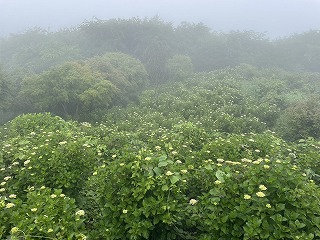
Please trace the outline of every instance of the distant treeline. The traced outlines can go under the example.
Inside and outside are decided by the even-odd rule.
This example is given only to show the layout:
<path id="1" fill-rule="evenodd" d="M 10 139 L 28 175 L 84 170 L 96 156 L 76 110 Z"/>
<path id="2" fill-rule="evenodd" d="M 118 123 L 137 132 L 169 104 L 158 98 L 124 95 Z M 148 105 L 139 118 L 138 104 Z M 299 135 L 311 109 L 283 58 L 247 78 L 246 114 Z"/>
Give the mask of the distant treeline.
<path id="1" fill-rule="evenodd" d="M 0 123 L 22 113 L 39 112 L 49 111 L 65 118 L 82 119 L 91 120 L 93 112 L 107 109 L 119 105 L 124 105 L 137 100 L 139 95 L 148 85 L 155 87 L 162 83 L 175 82 L 185 79 L 198 72 L 207 72 L 247 64 L 258 67 L 269 68 L 280 68 L 290 72 L 320 72 L 320 31 L 311 31 L 276 40 L 269 40 L 265 34 L 248 31 L 234 31 L 226 33 L 212 31 L 209 27 L 201 23 L 196 24 L 184 22 L 177 26 L 162 20 L 158 17 L 142 19 L 138 18 L 102 20 L 96 19 L 92 21 L 82 23 L 79 27 L 52 32 L 35 28 L 20 34 L 15 34 L 5 39 L 0 39 Z"/>
<path id="2" fill-rule="evenodd" d="M 64 29 L 57 32 L 51 32 L 41 29 L 32 29 L 22 34 L 15 34 L 6 39 L 2 39 L 0 43 L 0 63 L 6 68 L 25 68 L 38 73 L 64 61 L 71 61 L 103 54 L 107 52 L 120 52 L 128 54 L 142 61 L 148 71 L 151 81 L 162 81 L 166 79 L 165 65 L 168 59 L 175 55 L 186 55 L 191 58 L 195 71 L 211 71 L 217 69 L 236 66 L 242 63 L 266 67 L 277 67 L 292 71 L 303 71 L 320 72 L 320 31 L 311 31 L 276 40 L 270 40 L 265 34 L 249 31 L 233 31 L 226 33 L 213 31 L 207 26 L 201 23 L 196 24 L 184 22 L 175 27 L 172 23 L 165 22 L 158 17 L 141 19 L 137 18 L 126 19 L 96 20 L 85 22 L 75 29 Z"/>

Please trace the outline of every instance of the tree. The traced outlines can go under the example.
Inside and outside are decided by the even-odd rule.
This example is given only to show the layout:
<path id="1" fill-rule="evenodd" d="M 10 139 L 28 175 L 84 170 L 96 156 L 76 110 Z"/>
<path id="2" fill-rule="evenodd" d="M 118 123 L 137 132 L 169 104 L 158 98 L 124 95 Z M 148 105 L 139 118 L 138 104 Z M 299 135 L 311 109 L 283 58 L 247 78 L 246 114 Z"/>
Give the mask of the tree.
<path id="1" fill-rule="evenodd" d="M 0 110 L 3 110 L 8 108 L 9 107 L 9 103 L 11 100 L 11 96 L 9 82 L 7 77 L 0 67 Z"/>
<path id="2" fill-rule="evenodd" d="M 86 62 L 93 70 L 98 72 L 106 79 L 107 79 L 118 89 L 117 94 L 117 99 L 114 99 L 117 103 L 124 104 L 131 100 L 135 98 L 138 93 L 147 85 L 148 81 L 148 75 L 142 63 L 138 60 L 124 53 L 115 52 L 113 53 L 108 53 L 102 56 L 98 56 L 87 60 Z"/>
<path id="3" fill-rule="evenodd" d="M 285 139 L 294 141 L 302 138 L 313 137 L 317 139 L 320 137 L 320 106 L 319 97 L 317 96 L 297 103 L 287 108 L 283 114 L 279 117 L 277 128 L 278 126 L 278 131 Z"/>
<path id="4" fill-rule="evenodd" d="M 0 124 L 5 122 L 9 120 L 13 117 L 13 95 L 14 97 L 13 83 L 12 83 L 9 75 L 3 71 L 1 67 L 0 68 Z"/>
<path id="5" fill-rule="evenodd" d="M 71 30 L 62 30 L 56 33 L 49 32 L 43 29 L 35 28 L 24 33 L 13 35 L 9 38 L 1 41 L 0 48 L 0 64 L 2 64 L 6 67 L 11 69 L 20 68 L 30 70 L 36 73 L 39 73 L 52 67 L 67 61 L 74 61 L 81 58 L 79 49 L 74 39 L 70 38 L 76 34 Z"/>
<path id="6" fill-rule="evenodd" d="M 175 81 L 183 80 L 184 79 L 191 75 L 193 72 L 193 65 L 190 57 L 185 55 L 176 55 L 169 59 L 168 60 L 166 66 L 170 80 Z"/>
<path id="7" fill-rule="evenodd" d="M 316 30 L 312 30 L 301 34 L 295 34 L 286 38 L 279 40 L 275 42 L 275 47 L 276 51 L 274 56 L 272 59 L 275 65 L 279 66 L 287 70 L 296 71 L 301 71 L 320 72 L 320 43 L 320 31 Z"/>
<path id="8" fill-rule="evenodd" d="M 90 119 L 90 115 L 96 111 L 104 110 L 118 104 L 124 104 L 133 99 L 139 91 L 143 89 L 147 82 L 147 73 L 141 62 L 125 54 L 119 53 L 111 53 L 99 57 L 95 57 L 82 62 L 69 62 L 42 73 L 25 78 L 22 83 L 22 89 L 19 96 L 23 101 L 25 106 L 33 106 L 32 111 L 48 111 L 64 117 L 72 117 L 78 119 Z"/>
<path id="9" fill-rule="evenodd" d="M 100 73 L 93 71 L 87 64 L 76 62 L 69 62 L 38 75 L 24 79 L 21 93 L 25 100 L 33 104 L 35 111 L 48 111 L 66 117 L 72 116 L 78 118 L 81 111 L 87 110 L 92 111 L 98 107 L 109 107 L 118 89 Z M 92 104 L 98 102 L 100 103 L 98 105 Z"/>

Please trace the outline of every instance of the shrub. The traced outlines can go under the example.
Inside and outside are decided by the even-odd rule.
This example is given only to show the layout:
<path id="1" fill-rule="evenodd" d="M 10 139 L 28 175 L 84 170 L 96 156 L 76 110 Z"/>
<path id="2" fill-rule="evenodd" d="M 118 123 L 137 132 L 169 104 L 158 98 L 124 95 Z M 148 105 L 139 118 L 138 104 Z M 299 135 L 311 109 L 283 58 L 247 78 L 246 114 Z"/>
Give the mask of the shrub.
<path id="1" fill-rule="evenodd" d="M 286 139 L 292 141 L 297 140 L 303 138 L 312 137 L 319 138 L 320 134 L 320 103 L 318 98 L 312 98 L 305 101 L 299 102 L 287 108 L 283 114 L 278 121 L 277 127 L 280 134 Z"/>
<path id="2" fill-rule="evenodd" d="M 320 237 L 319 222 L 320 207 L 317 202 L 320 196 L 319 188 L 308 177 L 291 156 L 286 144 L 281 140 L 269 134 L 263 134 L 255 136 L 247 136 L 235 135 L 229 138 L 221 138 L 199 151 L 192 152 L 185 158 L 179 158 L 179 150 L 172 147 L 169 153 L 166 148 L 157 146 L 153 149 L 143 149 L 138 153 L 132 153 L 126 152 L 118 156 L 114 156 L 113 160 L 98 168 L 88 182 L 84 197 L 90 203 L 92 226 L 97 231 L 92 231 L 94 238 L 121 239 L 296 239 L 312 239 Z M 246 144 L 244 153 L 239 152 L 239 146 Z M 222 160 L 222 156 L 228 157 Z M 276 144 L 273 148 L 271 143 Z"/>
<path id="3" fill-rule="evenodd" d="M 48 114 L 40 115 L 41 114 L 33 115 L 30 114 L 19 117 L 7 125 L 7 131 L 15 133 L 2 142 L 2 155 L 0 164 L 3 169 L 0 173 L 0 177 L 11 176 L 15 178 L 14 184 L 10 185 L 12 191 L 22 194 L 28 186 L 32 186 L 39 187 L 43 185 L 52 188 L 61 188 L 70 197 L 77 197 L 78 193 L 85 182 L 87 177 L 91 174 L 93 169 L 99 158 L 97 151 L 93 146 L 95 141 L 81 133 L 74 132 L 75 126 L 57 117 L 53 117 Z"/>
<path id="4" fill-rule="evenodd" d="M 75 200 L 70 198 L 63 194 L 61 190 L 52 190 L 43 186 L 40 188 L 29 187 L 26 201 L 21 200 L 19 195 L 12 192 L 6 197 L 0 197 L 0 237 L 3 239 L 10 236 L 10 239 L 42 239 L 46 238 L 51 239 L 86 239 L 84 221 L 85 212 L 76 208 Z"/>

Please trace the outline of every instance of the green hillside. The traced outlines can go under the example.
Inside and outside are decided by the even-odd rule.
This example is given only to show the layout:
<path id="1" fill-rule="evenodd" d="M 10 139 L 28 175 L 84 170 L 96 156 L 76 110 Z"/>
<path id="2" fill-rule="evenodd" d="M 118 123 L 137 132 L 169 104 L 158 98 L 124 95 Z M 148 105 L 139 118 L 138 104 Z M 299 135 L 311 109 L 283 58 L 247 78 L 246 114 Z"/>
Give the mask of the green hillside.
<path id="1" fill-rule="evenodd" d="M 109 20 L 85 23 L 78 28 L 51 33 L 33 31 L 1 40 L 0 103 L 0 119 L 3 123 L 0 128 L 0 239 L 7 239 L 198 239 L 202 240 L 243 239 L 320 239 L 320 166 L 319 157 L 320 141 L 320 75 L 316 60 L 320 55 L 314 51 L 309 63 L 297 56 L 308 54 L 308 50 L 317 48 L 319 33 L 315 31 L 272 42 L 258 34 L 249 32 L 213 33 L 205 25 L 184 23 L 177 27 L 156 19 Z M 301 50 L 291 53 L 293 45 Z"/>

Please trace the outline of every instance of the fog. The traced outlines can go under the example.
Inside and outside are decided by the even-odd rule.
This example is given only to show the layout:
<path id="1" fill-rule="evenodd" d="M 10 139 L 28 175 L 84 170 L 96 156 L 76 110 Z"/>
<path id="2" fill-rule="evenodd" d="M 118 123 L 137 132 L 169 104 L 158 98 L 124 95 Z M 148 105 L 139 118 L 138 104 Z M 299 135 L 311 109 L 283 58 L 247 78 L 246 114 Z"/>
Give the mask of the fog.
<path id="1" fill-rule="evenodd" d="M 320 0 L 86 0 L 0 0 L 0 239 L 167 239 L 320 239 L 320 158 Z"/>
<path id="2" fill-rule="evenodd" d="M 196 22 L 202 22 L 215 31 L 246 30 L 252 30 L 265 33 L 268 37 L 275 38 L 290 35 L 293 33 L 299 33 L 313 29 L 320 29 L 320 0 L 270 0 L 266 1 L 246 0 L 164 0 L 110 0 L 106 1 L 100 0 L 85 0 L 81 1 L 71 0 L 27 0 L 0 0 L 0 36 L 7 36 L 11 33 L 15 33 L 22 32 L 29 28 L 35 27 L 39 27 L 54 31 L 61 28 L 77 26 L 85 20 L 90 20 L 94 18 L 105 19 L 115 18 L 146 17 L 151 17 L 157 15 L 164 20 L 178 25 L 181 21 Z"/>

